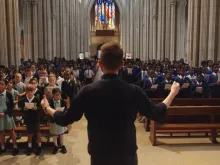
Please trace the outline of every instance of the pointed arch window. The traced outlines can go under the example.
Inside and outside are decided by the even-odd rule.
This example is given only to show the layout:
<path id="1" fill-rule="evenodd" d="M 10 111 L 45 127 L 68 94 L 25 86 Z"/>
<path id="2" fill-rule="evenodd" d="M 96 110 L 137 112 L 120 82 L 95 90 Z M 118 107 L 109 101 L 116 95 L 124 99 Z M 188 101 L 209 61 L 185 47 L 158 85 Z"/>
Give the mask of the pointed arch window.
<path id="1" fill-rule="evenodd" d="M 97 0 L 95 6 L 95 29 L 97 30 L 101 30 L 105 29 L 110 30 L 115 30 L 115 2 L 112 0 Z"/>

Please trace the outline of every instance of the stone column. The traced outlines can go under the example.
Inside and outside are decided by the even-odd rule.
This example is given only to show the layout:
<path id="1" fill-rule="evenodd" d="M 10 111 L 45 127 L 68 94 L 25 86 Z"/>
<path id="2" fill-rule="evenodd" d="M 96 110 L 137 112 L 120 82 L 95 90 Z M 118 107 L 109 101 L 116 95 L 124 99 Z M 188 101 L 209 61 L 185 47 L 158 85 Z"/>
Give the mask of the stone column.
<path id="1" fill-rule="evenodd" d="M 52 56 L 52 41 L 53 43 L 52 38 L 52 16 L 51 7 L 51 3 L 55 3 L 50 1 L 52 0 L 44 0 L 47 1 L 47 18 L 46 16 L 47 22 L 47 26 L 48 24 L 47 29 L 47 34 L 48 46 L 47 44 L 48 48 L 48 52 L 47 56 L 50 61 L 53 57 Z"/>
<path id="2" fill-rule="evenodd" d="M 218 47 L 217 57 L 217 61 L 220 61 L 220 30 L 218 27 L 218 43 L 217 47 Z M 218 0 L 218 11 L 217 9 L 218 13 L 217 16 L 219 17 L 217 18 L 218 20 L 218 25 L 216 26 L 220 27 L 220 3 Z"/>
<path id="3" fill-rule="evenodd" d="M 57 17 L 59 17 L 59 16 L 57 12 L 56 4 L 56 0 L 52 3 L 52 13 L 51 11 L 52 17 L 51 15 L 52 23 L 52 57 L 54 57 L 52 58 L 57 57 L 57 24 L 56 20 L 57 22 Z"/>
<path id="4" fill-rule="evenodd" d="M 152 24 L 153 22 L 153 28 L 152 26 L 153 30 L 152 28 L 153 35 L 153 39 L 152 41 L 153 43 L 153 53 L 152 51 L 153 55 L 153 59 L 157 59 L 157 20 L 158 16 L 157 9 L 157 0 L 153 0 L 153 13 L 152 18 L 153 16 L 152 22 L 153 20 Z"/>
<path id="5" fill-rule="evenodd" d="M 39 58 L 43 58 L 44 56 L 44 45 L 43 30 L 43 2 L 41 2 L 45 0 L 38 0 L 38 9 L 37 7 L 38 12 L 37 10 L 38 16 L 38 24 L 37 22 L 38 26 L 38 56 Z"/>
<path id="6" fill-rule="evenodd" d="M 177 4 L 176 0 L 171 0 L 170 4 L 171 6 L 171 33 L 170 48 L 170 59 L 172 62 L 175 58 L 176 52 L 176 4 Z"/>
<path id="7" fill-rule="evenodd" d="M 135 21 L 133 19 L 134 15 L 133 10 L 134 12 L 134 2 L 136 1 L 130 1 L 130 12 L 127 13 L 130 15 L 130 33 L 129 31 L 130 37 L 129 36 L 130 46 L 130 52 L 134 58 L 134 48 L 133 50 L 134 45 L 132 44 L 134 44 L 134 40 L 133 36 L 134 32 L 134 25 L 133 21 Z"/>
<path id="8" fill-rule="evenodd" d="M 164 0 L 158 0 L 158 16 L 157 23 L 158 21 L 157 28 L 157 58 L 156 58 L 157 60 L 161 59 L 161 55 L 163 54 L 161 54 L 162 40 L 163 40 L 162 35 L 162 17 L 163 19 L 162 14 L 162 1 Z"/>
<path id="9" fill-rule="evenodd" d="M 186 54 L 186 28 L 187 30 L 186 23 L 186 12 L 187 0 L 181 0 L 180 5 L 180 11 L 181 9 L 180 14 L 180 45 L 178 53 L 179 54 L 179 58 L 184 58 Z"/>
<path id="10" fill-rule="evenodd" d="M 209 14 L 209 7 L 210 1 L 205 0 L 201 0 L 201 13 L 200 22 L 201 20 L 200 25 L 200 35 L 199 52 L 199 62 L 204 61 L 202 60 L 207 60 L 208 48 L 208 40 L 209 30 L 208 32 L 209 24 L 209 16 L 208 18 Z"/>
<path id="11" fill-rule="evenodd" d="M 170 41 L 171 37 L 170 39 L 171 33 L 171 27 L 170 29 L 171 23 L 171 13 L 170 6 L 171 8 L 170 3 L 171 0 L 166 0 L 166 29 L 165 38 L 166 36 L 165 40 L 166 38 L 165 47 L 165 56 L 166 58 L 170 58 Z"/>
<path id="12" fill-rule="evenodd" d="M 61 52 L 61 34 L 60 23 L 61 25 L 60 18 L 60 14 L 61 16 L 60 11 L 60 0 L 55 0 L 54 4 L 55 2 L 56 4 L 56 13 L 57 11 L 56 16 L 56 35 L 57 39 L 56 44 L 56 56 L 58 57 L 62 57 Z"/>
<path id="13" fill-rule="evenodd" d="M 160 53 L 161 59 L 162 61 L 165 57 L 165 38 L 166 34 L 165 36 L 166 21 L 166 1 L 162 0 L 161 1 L 161 49 Z"/>
<path id="14" fill-rule="evenodd" d="M 187 31 L 188 29 L 187 34 L 187 60 L 191 62 L 193 59 L 193 25 L 192 23 L 194 18 L 193 11 L 193 7 L 194 1 L 189 1 L 188 4 L 188 24 Z"/>
<path id="15" fill-rule="evenodd" d="M 150 0 L 150 8 L 148 9 L 150 9 L 149 13 L 150 11 L 149 16 L 149 54 L 148 58 L 151 59 L 153 59 L 153 52 L 154 54 L 153 49 L 153 43 L 154 45 L 153 40 L 153 14 L 154 16 L 153 10 L 154 6 L 153 3 L 154 5 L 154 0 Z"/>
<path id="16" fill-rule="evenodd" d="M 48 27 L 47 12 L 47 0 L 42 0 L 43 6 L 43 39 L 44 43 L 43 47 L 44 45 L 44 50 L 43 57 L 46 57 L 44 58 L 48 57 L 48 40 L 47 31 Z"/>
<path id="17" fill-rule="evenodd" d="M 37 10 L 38 6 L 36 5 L 38 5 L 38 1 L 36 0 L 32 2 L 33 12 L 33 18 L 32 16 L 33 22 L 33 60 L 36 61 L 37 61 L 39 56 L 38 53 L 39 53 L 38 50 L 38 39 L 39 41 L 38 34 L 38 15 Z"/>
<path id="18" fill-rule="evenodd" d="M 143 42 L 144 44 L 143 37 L 143 30 L 145 25 L 144 24 L 144 13 L 145 15 L 144 10 L 145 7 L 144 6 L 144 1 L 142 0 L 140 0 L 139 5 L 138 7 L 140 8 L 139 15 L 139 19 L 140 27 L 139 25 L 140 30 L 139 35 L 139 42 L 138 40 L 139 46 L 139 58 L 142 59 L 143 59 Z"/>
<path id="19" fill-rule="evenodd" d="M 198 66 L 200 65 L 199 58 L 200 54 L 199 53 L 199 48 L 200 32 L 200 13 L 201 1 L 199 0 L 195 0 L 193 6 L 194 4 L 193 9 L 194 16 L 193 21 L 193 22 L 190 23 L 193 24 L 193 49 L 192 64 L 196 65 L 194 66 Z"/>
<path id="20" fill-rule="evenodd" d="M 208 59 L 210 60 L 214 60 L 216 59 L 215 56 L 217 52 L 217 30 L 216 26 L 218 25 L 217 18 L 217 1 L 219 0 L 210 0 L 210 7 L 209 24 L 209 30 L 208 47 Z M 219 30 L 219 27 L 218 28 Z"/>
<path id="21" fill-rule="evenodd" d="M 19 12 L 18 1 L 16 0 L 1 0 L 0 3 L 0 19 L 1 23 L 0 34 L 0 40 L 2 41 L 0 45 L 0 64 L 5 66 L 8 67 L 8 65 L 13 65 L 18 66 L 20 61 L 20 42 L 19 23 Z"/>
<path id="22" fill-rule="evenodd" d="M 147 7 L 146 11 L 147 9 L 146 13 L 147 12 L 146 18 L 147 16 L 146 20 L 147 18 L 146 23 L 146 31 L 147 29 L 146 36 L 147 41 L 146 50 L 146 55 L 145 60 L 148 60 L 150 56 L 150 42 L 151 44 L 150 37 L 150 16 L 151 18 L 150 9 L 150 0 L 147 0 L 147 5 L 146 3 Z"/>
<path id="23" fill-rule="evenodd" d="M 7 46 L 8 48 L 7 41 L 7 34 L 6 17 L 6 10 L 5 5 L 6 7 L 5 0 L 1 0 L 0 3 L 0 20 L 1 24 L 0 33 L 0 40 L 2 41 L 0 45 L 0 65 L 5 65 L 7 68 L 8 64 L 8 51 Z"/>
<path id="24" fill-rule="evenodd" d="M 142 44 L 142 51 L 143 49 L 141 56 L 142 54 L 141 59 L 142 60 L 146 61 L 144 60 L 146 60 L 147 52 L 147 46 L 149 42 L 148 43 L 147 34 L 147 1 L 145 0 L 143 0 L 144 9 L 143 10 L 143 34 L 142 39 L 143 43 Z"/>

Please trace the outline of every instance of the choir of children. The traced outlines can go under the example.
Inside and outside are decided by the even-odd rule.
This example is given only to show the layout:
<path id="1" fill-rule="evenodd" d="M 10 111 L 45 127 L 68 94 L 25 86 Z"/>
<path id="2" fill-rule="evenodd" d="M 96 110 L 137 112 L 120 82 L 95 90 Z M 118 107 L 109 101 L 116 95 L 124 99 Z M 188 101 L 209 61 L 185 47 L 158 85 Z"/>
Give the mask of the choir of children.
<path id="1" fill-rule="evenodd" d="M 219 63 L 213 63 L 213 61 L 202 62 L 201 67 L 197 68 L 191 67 L 187 64 L 183 62 L 185 61 L 182 59 L 178 61 L 173 61 L 173 64 L 167 59 L 160 61 L 153 60 L 145 62 L 141 62 L 137 59 L 136 61 L 132 60 L 126 60 L 125 66 L 121 70 L 119 74 L 124 81 L 138 85 L 147 93 L 149 97 L 153 98 L 154 97 L 166 97 L 169 92 L 170 88 L 168 84 L 172 84 L 174 80 L 175 81 L 179 82 L 181 86 L 181 89 L 177 97 L 182 98 L 197 97 L 204 98 L 211 97 L 215 97 L 220 98 L 220 76 Z M 200 88 L 198 88 L 198 84 L 200 84 Z"/>
<path id="2" fill-rule="evenodd" d="M 0 68 L 0 145 L 0 155 L 6 152 L 5 141 L 5 131 L 9 132 L 13 143 L 13 149 L 12 154 L 16 156 L 19 152 L 16 142 L 16 135 L 14 129 L 16 125 L 13 118 L 12 112 L 15 107 L 24 114 L 24 126 L 26 126 L 28 135 L 27 138 L 27 149 L 26 154 L 31 155 L 34 150 L 33 137 L 36 136 L 37 145 L 35 149 L 35 154 L 40 155 L 42 151 L 40 125 L 49 123 L 50 129 L 49 131 L 54 143 L 54 147 L 52 153 L 55 154 L 59 151 L 58 144 L 58 137 L 61 148 L 60 153 L 68 153 L 64 143 L 64 134 L 69 130 L 70 126 L 68 128 L 59 126 L 49 117 L 46 122 L 44 122 L 45 118 L 40 117 L 41 109 L 40 103 L 44 94 L 50 101 L 50 106 L 55 108 L 57 110 L 62 110 L 69 107 L 66 103 L 68 99 L 72 100 L 75 95 L 86 77 L 93 75 L 95 71 L 90 69 L 92 68 L 91 61 L 86 61 L 79 65 L 71 65 L 69 60 L 67 61 L 58 59 L 54 62 L 55 66 L 45 60 L 40 62 L 37 64 L 31 61 L 27 62 L 24 61 L 17 72 L 15 68 Z M 85 65 L 90 65 L 89 75 L 85 75 Z M 20 121 L 23 117 L 16 117 L 16 120 Z M 69 63 L 68 66 L 64 63 Z M 82 68 L 77 69 L 78 66 Z"/>
<path id="3" fill-rule="evenodd" d="M 33 151 L 32 137 L 37 135 L 37 141 L 36 154 L 39 155 L 42 151 L 40 127 L 41 121 L 46 119 L 40 118 L 41 107 L 40 103 L 44 94 L 50 101 L 50 106 L 59 111 L 69 107 L 66 103 L 68 99 L 72 100 L 74 96 L 82 85 L 92 83 L 95 72 L 96 62 L 88 60 L 66 61 L 68 60 L 55 58 L 53 61 L 48 61 L 44 59 L 41 59 L 36 63 L 30 61 L 22 61 L 22 64 L 17 71 L 14 67 L 0 69 L 0 142 L 1 140 L 0 154 L 6 153 L 5 142 L 5 130 L 10 132 L 13 143 L 13 155 L 17 155 L 19 151 L 16 142 L 16 136 L 14 129 L 16 126 L 12 116 L 12 111 L 15 106 L 24 114 L 24 123 L 27 128 L 28 138 L 27 151 L 27 155 L 30 155 Z M 154 60 L 146 62 L 142 62 L 139 60 L 126 60 L 125 64 L 119 73 L 121 79 L 140 86 L 143 90 L 147 92 L 149 97 L 165 97 L 169 94 L 173 81 L 179 82 L 181 86 L 181 90 L 177 97 L 197 97 L 201 98 L 208 97 L 220 97 L 220 78 L 219 63 L 216 64 L 211 61 L 201 63 L 201 67 L 197 68 L 189 67 L 183 60 L 175 61 L 172 63 L 166 58 L 163 62 Z M 52 153 L 55 154 L 59 151 L 58 144 L 58 136 L 61 147 L 61 152 L 65 154 L 67 151 L 64 142 L 64 134 L 69 128 L 59 126 L 50 118 L 46 123 L 50 123 L 50 133 L 53 138 L 54 146 Z M 16 120 L 22 120 L 19 116 Z"/>

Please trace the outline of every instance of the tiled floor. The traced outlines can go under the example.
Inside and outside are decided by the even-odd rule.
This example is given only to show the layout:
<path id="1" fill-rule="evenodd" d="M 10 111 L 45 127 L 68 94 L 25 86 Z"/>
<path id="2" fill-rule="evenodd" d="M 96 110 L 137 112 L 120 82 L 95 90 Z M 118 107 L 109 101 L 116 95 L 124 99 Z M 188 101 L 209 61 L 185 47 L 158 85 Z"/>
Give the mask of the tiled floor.
<path id="1" fill-rule="evenodd" d="M 166 145 L 160 145 L 156 147 L 152 147 L 148 139 L 149 134 L 144 131 L 142 124 L 136 123 L 137 131 L 137 137 L 139 149 L 138 151 L 139 165 L 220 165 L 220 145 L 215 145 L 211 144 L 207 138 L 193 138 L 189 139 L 177 138 L 174 139 L 166 138 L 159 139 L 159 141 L 166 143 Z M 51 147 L 44 148 L 42 156 L 37 156 L 33 155 L 29 157 L 25 156 L 24 151 L 21 152 L 19 156 L 13 157 L 10 155 L 4 155 L 0 157 L 0 165 L 89 165 L 89 156 L 87 153 L 87 131 L 86 127 L 87 123 L 84 117 L 80 122 L 74 124 L 71 132 L 65 137 L 68 153 L 64 155 L 60 153 L 55 156 L 51 154 Z"/>

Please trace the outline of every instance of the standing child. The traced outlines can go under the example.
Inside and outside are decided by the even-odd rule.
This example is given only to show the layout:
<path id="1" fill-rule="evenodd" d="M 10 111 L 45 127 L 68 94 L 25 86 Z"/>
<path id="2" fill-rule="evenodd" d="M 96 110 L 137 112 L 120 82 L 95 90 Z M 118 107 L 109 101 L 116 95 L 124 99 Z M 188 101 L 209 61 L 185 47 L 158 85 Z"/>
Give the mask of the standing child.
<path id="1" fill-rule="evenodd" d="M 65 127 L 60 126 L 55 123 L 52 123 L 50 127 L 50 134 L 54 136 L 53 138 L 54 142 L 54 148 L 52 153 L 55 154 L 58 152 L 58 148 L 57 139 L 59 135 L 61 147 L 61 151 L 64 155 L 67 151 L 66 148 L 64 144 L 64 134 L 67 130 L 67 128 Z M 65 107 L 66 109 L 66 104 L 64 100 L 61 97 L 61 93 L 60 89 L 56 88 L 55 87 L 52 91 L 53 97 L 49 102 L 50 106 L 51 107 L 57 110 L 61 110 Z M 67 105 L 68 107 L 71 105 Z"/>
<path id="2" fill-rule="evenodd" d="M 66 72 L 64 75 L 64 81 L 62 82 L 61 89 L 63 95 L 67 95 L 72 101 L 72 99 L 76 93 L 77 91 L 77 85 L 75 81 L 74 80 L 73 78 L 71 81 L 70 77 L 71 77 L 70 73 Z"/>
<path id="3" fill-rule="evenodd" d="M 57 86 L 56 83 L 56 76 L 54 74 L 50 74 L 48 77 L 49 84 L 45 87 L 44 92 L 44 93 L 48 99 L 51 99 L 52 97 L 52 90 L 55 88 L 59 88 L 58 84 Z"/>
<path id="4" fill-rule="evenodd" d="M 27 154 L 28 156 L 31 155 L 32 151 L 32 136 L 33 134 L 37 134 L 38 147 L 37 147 L 36 151 L 36 155 L 40 155 L 42 150 L 41 146 L 41 142 L 40 123 L 40 102 L 39 98 L 35 97 L 34 94 L 35 90 L 33 86 L 34 85 L 28 84 L 26 87 L 26 95 L 21 98 L 18 103 L 18 107 L 22 109 L 20 110 L 24 113 L 25 117 L 24 116 L 26 127 L 27 127 L 28 137 L 28 143 Z"/>
<path id="5" fill-rule="evenodd" d="M 33 85 L 34 89 L 34 96 L 38 98 L 40 100 L 44 99 L 43 98 L 43 96 L 41 92 L 41 91 L 38 86 L 38 80 L 36 78 L 32 78 L 31 80 L 30 78 L 29 84 Z"/>
<path id="6" fill-rule="evenodd" d="M 10 132 L 13 143 L 13 156 L 17 155 L 19 151 L 17 147 L 16 140 L 16 136 L 14 131 L 15 125 L 12 115 L 12 113 L 14 106 L 14 102 L 13 97 L 11 93 L 6 91 L 6 84 L 5 80 L 1 79 L 0 80 L 0 138 L 1 142 L 0 155 L 6 152 L 5 143 L 5 138 L 4 131 L 7 130 Z"/>

